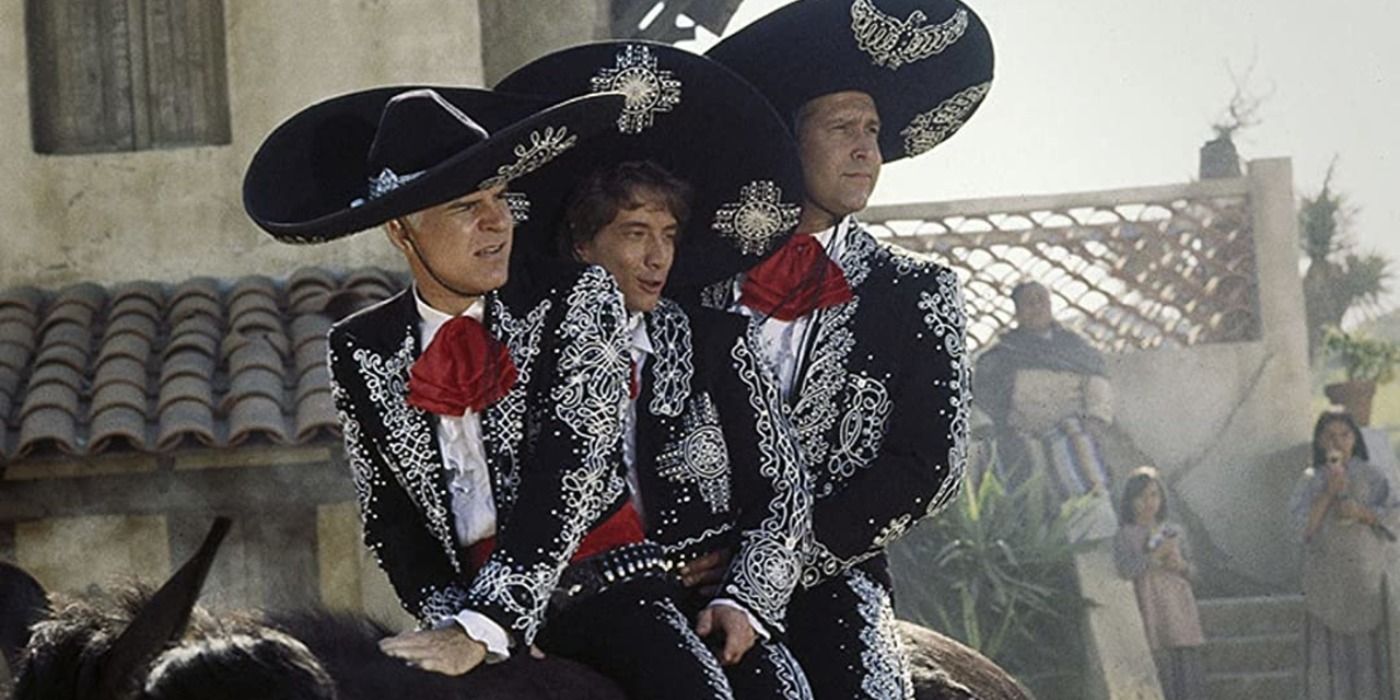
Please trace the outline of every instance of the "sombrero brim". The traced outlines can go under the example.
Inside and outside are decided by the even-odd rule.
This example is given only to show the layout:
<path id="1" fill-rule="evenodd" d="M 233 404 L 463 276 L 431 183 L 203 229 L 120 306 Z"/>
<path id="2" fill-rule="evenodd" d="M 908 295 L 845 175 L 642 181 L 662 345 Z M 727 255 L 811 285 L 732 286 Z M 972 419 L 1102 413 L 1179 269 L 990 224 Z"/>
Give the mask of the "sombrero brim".
<path id="1" fill-rule="evenodd" d="M 473 192 L 497 177 L 506 182 L 541 167 L 593 135 L 610 130 L 623 104 L 622 96 L 611 92 L 591 95 L 549 106 L 548 101 L 472 88 L 432 87 L 488 131 L 489 137 L 440 163 L 388 193 L 376 198 L 366 198 L 369 178 L 367 159 L 383 108 L 394 95 L 426 86 L 391 86 L 343 95 L 309 106 L 275 129 L 256 152 L 245 175 L 243 191 L 245 210 L 257 225 L 284 243 L 315 243 L 336 239 Z"/>
<path id="2" fill-rule="evenodd" d="M 990 89 L 995 59 L 990 35 L 978 15 L 958 0 L 799 0 L 759 19 L 712 47 L 706 55 L 732 68 L 767 96 L 779 113 L 791 121 L 803 105 L 815 97 L 854 89 L 872 95 L 882 120 L 880 147 L 885 163 L 925 153 L 954 135 L 980 106 Z"/>
<path id="3" fill-rule="evenodd" d="M 564 205 L 580 177 L 595 168 L 630 160 L 652 160 L 689 183 L 694 191 L 689 225 L 683 235 L 667 285 L 672 290 L 708 284 L 754 266 L 786 239 L 797 225 L 802 198 L 801 169 L 791 132 L 765 98 L 732 71 L 704 57 L 663 44 L 633 41 L 607 41 L 568 48 L 541 58 L 510 74 L 495 89 L 558 100 L 606 88 L 632 95 L 611 133 L 599 136 L 562 157 L 558 167 L 541 170 L 517 181 L 511 188 L 525 193 L 531 201 L 530 220 L 517 230 L 516 255 L 527 265 L 532 257 L 557 255 Z"/>

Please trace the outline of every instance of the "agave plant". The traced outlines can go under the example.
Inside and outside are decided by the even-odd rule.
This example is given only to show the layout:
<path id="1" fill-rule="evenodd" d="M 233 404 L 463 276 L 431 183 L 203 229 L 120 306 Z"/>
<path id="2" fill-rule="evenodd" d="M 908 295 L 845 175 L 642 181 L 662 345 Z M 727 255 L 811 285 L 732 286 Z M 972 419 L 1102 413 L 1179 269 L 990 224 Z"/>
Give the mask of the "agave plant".
<path id="1" fill-rule="evenodd" d="M 1007 487 L 988 469 L 980 479 L 966 478 L 959 499 L 892 552 L 897 570 L 916 567 L 922 577 L 914 591 L 899 589 L 907 604 L 909 593 L 922 596 L 911 611 L 921 621 L 984 653 L 1015 674 L 1026 678 L 1049 672 L 1060 673 L 1083 666 L 1084 656 L 1078 628 L 1088 602 L 1080 595 L 1073 571 L 1074 552 L 1091 545 L 1072 545 L 1067 536 L 1067 524 L 1089 504 L 1088 496 L 1054 507 L 1042 475 Z"/>

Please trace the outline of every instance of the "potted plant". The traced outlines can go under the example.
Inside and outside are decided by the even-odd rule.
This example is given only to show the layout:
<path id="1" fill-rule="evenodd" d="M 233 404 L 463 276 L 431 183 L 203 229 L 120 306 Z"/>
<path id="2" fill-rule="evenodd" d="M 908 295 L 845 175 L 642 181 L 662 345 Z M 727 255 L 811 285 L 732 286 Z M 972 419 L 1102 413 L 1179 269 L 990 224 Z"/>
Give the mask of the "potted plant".
<path id="1" fill-rule="evenodd" d="M 1394 343 L 1346 333 L 1336 328 L 1329 328 L 1325 336 L 1324 347 L 1328 354 L 1339 360 L 1344 368 L 1346 381 L 1327 385 L 1323 390 L 1329 400 L 1346 408 L 1360 425 L 1369 425 L 1372 403 L 1377 385 L 1393 380 L 1396 366 L 1400 361 L 1400 345 Z"/>

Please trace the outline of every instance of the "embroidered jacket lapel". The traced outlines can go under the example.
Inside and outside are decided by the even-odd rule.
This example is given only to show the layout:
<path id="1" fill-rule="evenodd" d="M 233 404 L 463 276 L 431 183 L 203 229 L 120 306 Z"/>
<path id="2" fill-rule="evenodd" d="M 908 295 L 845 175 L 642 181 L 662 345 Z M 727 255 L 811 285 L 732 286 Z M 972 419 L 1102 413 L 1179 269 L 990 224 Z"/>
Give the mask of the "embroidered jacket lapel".
<path id="1" fill-rule="evenodd" d="M 419 338 L 419 321 L 413 292 L 409 289 L 392 301 L 392 322 L 384 324 L 385 333 L 366 348 L 371 353 L 361 358 L 361 372 L 366 382 L 372 414 L 380 420 L 379 446 L 396 479 L 425 518 L 430 529 L 457 566 L 455 537 L 453 533 L 447 475 L 437 436 L 437 417 L 407 404 L 409 372 L 413 363 L 421 353 Z"/>

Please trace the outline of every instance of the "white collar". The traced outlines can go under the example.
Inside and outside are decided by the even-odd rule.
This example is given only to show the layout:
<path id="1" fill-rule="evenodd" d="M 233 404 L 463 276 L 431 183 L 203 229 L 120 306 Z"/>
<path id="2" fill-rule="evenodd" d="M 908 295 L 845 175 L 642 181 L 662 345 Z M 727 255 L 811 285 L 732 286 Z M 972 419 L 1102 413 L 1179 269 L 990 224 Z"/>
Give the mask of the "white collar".
<path id="1" fill-rule="evenodd" d="M 847 229 L 848 223 L 853 216 L 848 214 L 840 219 L 832 226 L 817 232 L 810 234 L 821 244 L 829 256 L 834 242 L 838 237 L 838 232 L 843 234 Z"/>
<path id="2" fill-rule="evenodd" d="M 429 305 L 414 286 L 413 291 L 416 305 L 420 320 L 420 328 L 421 348 L 427 348 L 442 325 L 453 317 Z M 485 296 L 480 296 L 466 309 L 460 315 L 480 321 L 484 318 Z"/>
<path id="3" fill-rule="evenodd" d="M 630 340 L 629 347 L 649 355 L 654 354 L 654 347 L 650 339 L 645 321 L 646 313 L 636 312 L 629 315 L 627 330 Z"/>

